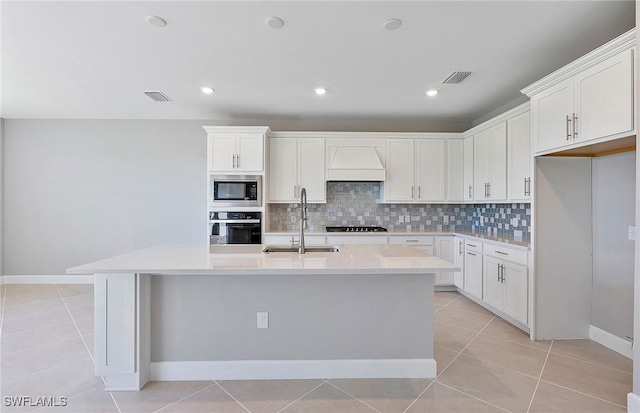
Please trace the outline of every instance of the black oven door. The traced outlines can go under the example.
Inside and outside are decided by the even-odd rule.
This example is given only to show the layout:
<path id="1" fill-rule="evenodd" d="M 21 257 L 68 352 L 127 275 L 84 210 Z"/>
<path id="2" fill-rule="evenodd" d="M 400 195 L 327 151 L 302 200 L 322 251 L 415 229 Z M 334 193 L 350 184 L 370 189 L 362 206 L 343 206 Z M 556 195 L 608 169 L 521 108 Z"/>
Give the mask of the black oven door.
<path id="1" fill-rule="evenodd" d="M 226 226 L 226 244 L 261 244 L 261 229 L 259 223 L 228 223 Z"/>

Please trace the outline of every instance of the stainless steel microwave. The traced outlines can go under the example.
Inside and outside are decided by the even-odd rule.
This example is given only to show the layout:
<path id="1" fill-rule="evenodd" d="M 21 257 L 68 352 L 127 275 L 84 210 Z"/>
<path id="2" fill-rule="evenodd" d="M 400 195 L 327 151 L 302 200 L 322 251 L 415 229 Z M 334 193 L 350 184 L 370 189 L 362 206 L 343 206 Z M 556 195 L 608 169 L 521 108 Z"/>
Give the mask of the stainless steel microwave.
<path id="1" fill-rule="evenodd" d="M 211 175 L 212 195 L 212 204 L 215 206 L 235 207 L 262 206 L 262 176 L 256 175 Z"/>

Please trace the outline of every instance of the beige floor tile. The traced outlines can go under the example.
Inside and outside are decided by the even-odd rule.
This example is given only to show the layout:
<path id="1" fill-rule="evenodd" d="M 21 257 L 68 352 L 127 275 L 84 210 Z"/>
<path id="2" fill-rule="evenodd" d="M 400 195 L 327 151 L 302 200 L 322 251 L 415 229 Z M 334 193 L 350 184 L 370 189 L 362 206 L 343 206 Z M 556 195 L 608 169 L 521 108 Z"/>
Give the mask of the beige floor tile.
<path id="1" fill-rule="evenodd" d="M 435 322 L 434 325 L 434 341 L 435 345 L 459 352 L 465 348 L 477 334 L 476 332 L 446 324 Z"/>
<path id="2" fill-rule="evenodd" d="M 5 308 L 5 320 L 30 316 L 34 316 L 51 313 L 50 312 L 66 310 L 63 300 L 59 297 L 51 300 L 43 301 L 27 304 L 14 306 Z"/>
<path id="3" fill-rule="evenodd" d="M 455 358 L 459 353 L 459 352 L 435 345 L 434 348 L 434 358 L 437 364 L 437 375 L 441 374 L 444 370 Z"/>
<path id="4" fill-rule="evenodd" d="M 86 335 L 81 336 L 86 344 L 88 350 L 92 357 L 94 356 L 94 337 L 92 333 L 90 333 Z"/>
<path id="5" fill-rule="evenodd" d="M 464 328 L 478 332 L 482 330 L 491 320 L 493 316 L 490 316 L 446 307 L 434 314 L 434 319 L 435 321 L 453 325 L 459 327 Z"/>
<path id="6" fill-rule="evenodd" d="M 66 407 L 49 407 L 36 410 L 35 413 L 116 413 L 119 411 L 109 393 L 105 391 L 103 386 L 99 387 L 68 399 Z"/>
<path id="7" fill-rule="evenodd" d="M 89 317 L 93 317 L 94 313 L 94 307 L 92 306 L 76 306 L 78 307 L 69 308 L 69 313 L 71 313 L 71 317 L 75 320 L 76 320 Z"/>
<path id="8" fill-rule="evenodd" d="M 465 350 L 463 354 L 482 360 L 486 361 L 538 378 L 542 370 L 547 354 L 547 352 L 486 335 L 479 335 Z"/>
<path id="9" fill-rule="evenodd" d="M 94 324 L 95 320 L 93 316 L 89 316 L 89 317 L 78 318 L 74 318 L 74 320 L 80 332 L 80 334 L 85 335 L 93 333 L 94 329 Z"/>
<path id="10" fill-rule="evenodd" d="M 551 353 L 549 357 L 542 376 L 543 380 L 574 390 L 620 405 L 626 405 L 626 396 L 632 389 L 632 375 L 616 370 L 561 356 Z"/>
<path id="11" fill-rule="evenodd" d="M 407 411 L 407 413 L 499 413 L 503 413 L 504 411 L 460 392 L 449 388 L 436 382 L 423 393 L 420 397 Z"/>
<path id="12" fill-rule="evenodd" d="M 94 290 L 92 284 L 77 285 L 71 284 L 64 284 L 62 285 L 57 285 L 59 292 L 62 297 L 69 297 L 79 295 L 93 295 Z"/>
<path id="13" fill-rule="evenodd" d="M 68 340 L 79 337 L 78 331 L 74 323 L 70 322 L 49 326 L 33 330 L 29 330 L 9 335 L 4 335 L 0 337 L 0 354 L 4 355 L 60 341 Z"/>
<path id="14" fill-rule="evenodd" d="M 433 307 L 433 311 L 435 312 L 444 307 L 442 306 L 441 306 L 434 304 Z"/>
<path id="15" fill-rule="evenodd" d="M 445 306 L 459 297 L 458 295 L 455 295 L 448 292 L 435 292 L 434 295 L 434 304 L 441 306 Z"/>
<path id="16" fill-rule="evenodd" d="M 592 340 L 585 339 L 583 340 L 555 340 L 551 352 L 557 354 L 589 362 L 611 368 L 631 373 L 633 372 L 633 360 L 613 351 Z"/>
<path id="17" fill-rule="evenodd" d="M 481 361 L 461 354 L 444 372 L 436 381 L 447 385 L 492 404 L 515 413 L 520 412 L 526 412 L 537 383 L 537 379 Z"/>
<path id="18" fill-rule="evenodd" d="M 64 396 L 70 398 L 94 388 L 105 385 L 100 377 L 94 375 L 92 360 L 87 355 L 84 359 L 64 364 L 55 368 L 39 372 L 10 381 L 2 383 L 1 390 L 1 396 L 29 396 L 33 397 L 42 396 Z M 3 407 L 3 413 L 15 411 L 24 411 L 24 409 L 18 409 Z M 61 407 L 57 411 L 67 413 Z"/>
<path id="19" fill-rule="evenodd" d="M 430 379 L 333 379 L 330 383 L 345 391 L 357 399 L 382 412 L 389 413 L 403 413 L 407 408 L 432 382 Z"/>
<path id="20" fill-rule="evenodd" d="M 211 385 L 213 381 L 183 381 L 179 382 L 148 382 L 140 392 L 123 391 L 121 392 L 112 392 L 118 406 L 122 413 L 144 413 L 153 412 L 167 406 L 193 394 Z"/>
<path id="21" fill-rule="evenodd" d="M 496 316 L 482 332 L 484 334 L 500 338 L 543 350 L 548 350 L 551 343 L 549 340 L 539 341 L 532 341 L 528 333 L 525 332 L 497 317 Z"/>
<path id="22" fill-rule="evenodd" d="M 51 284 L 10 284 L 6 286 L 6 290 L 7 296 L 24 296 L 35 293 L 53 292 L 57 292 L 56 286 Z"/>
<path id="23" fill-rule="evenodd" d="M 79 337 L 73 339 L 44 345 L 14 353 L 3 355 L 0 364 L 2 383 L 30 374 L 82 359 L 88 356 L 86 348 L 81 338 Z"/>
<path id="24" fill-rule="evenodd" d="M 84 294 L 80 295 L 75 295 L 62 298 L 69 309 L 80 307 L 87 306 L 93 307 L 94 303 L 94 299 L 93 294 Z"/>
<path id="25" fill-rule="evenodd" d="M 626 412 L 625 408 L 587 396 L 544 382 L 540 382 L 531 406 L 530 413 L 564 413 L 569 412 L 592 413 L 603 413 Z"/>
<path id="26" fill-rule="evenodd" d="M 313 391 L 291 405 L 281 412 L 285 413 L 373 413 L 375 410 L 327 383 L 325 383 Z"/>
<path id="27" fill-rule="evenodd" d="M 212 385 L 190 396 L 157 411 L 157 413 L 200 413 L 204 412 L 211 413 L 245 413 L 248 411 L 244 408 L 232 398 L 222 389 L 217 384 L 213 383 Z"/>
<path id="28" fill-rule="evenodd" d="M 447 305 L 448 308 L 453 308 L 477 313 L 492 317 L 494 314 L 481 306 L 475 303 L 466 297 L 461 296 Z"/>
<path id="29" fill-rule="evenodd" d="M 299 398 L 319 385 L 324 381 L 320 380 L 239 380 L 237 381 L 223 381 L 219 383 L 223 388 L 245 407 L 253 413 L 270 412 L 277 412 L 295 400 Z"/>
<path id="30" fill-rule="evenodd" d="M 14 289 L 8 289 L 5 297 L 4 306 L 8 308 L 13 306 L 29 304 L 61 298 L 55 286 L 43 286 L 52 288 L 23 289 L 16 290 Z"/>
<path id="31" fill-rule="evenodd" d="M 60 324 L 69 322 L 72 320 L 68 311 L 65 309 L 35 315 L 3 320 L 2 331 L 2 335 L 6 335 L 29 330 L 50 326 L 56 324 Z"/>

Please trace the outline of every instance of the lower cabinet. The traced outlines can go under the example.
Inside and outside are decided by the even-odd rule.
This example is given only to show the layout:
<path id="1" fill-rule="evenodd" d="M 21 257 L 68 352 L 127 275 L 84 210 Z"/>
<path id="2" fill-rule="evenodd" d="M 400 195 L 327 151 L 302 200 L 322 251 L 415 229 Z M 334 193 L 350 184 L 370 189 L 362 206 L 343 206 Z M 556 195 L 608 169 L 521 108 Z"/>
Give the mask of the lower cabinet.
<path id="1" fill-rule="evenodd" d="M 487 255 L 484 255 L 484 266 L 483 301 L 512 318 L 527 326 L 528 324 L 528 267 Z"/>
<path id="2" fill-rule="evenodd" d="M 444 237 L 435 237 L 435 256 L 436 256 L 446 261 L 453 263 L 455 262 L 455 237 L 451 236 Z M 435 286 L 441 286 L 448 285 L 446 286 L 454 285 L 454 272 L 443 272 L 436 274 L 435 281 Z"/>
<path id="3" fill-rule="evenodd" d="M 464 238 L 456 236 L 454 239 L 454 258 L 453 263 L 461 268 L 461 271 L 453 273 L 453 284 L 460 289 L 464 289 L 464 268 L 465 250 L 464 246 L 465 242 Z"/>
<path id="4" fill-rule="evenodd" d="M 483 267 L 482 244 L 481 242 L 469 241 L 465 241 L 464 270 L 464 291 L 478 299 L 482 300 L 483 294 Z"/>

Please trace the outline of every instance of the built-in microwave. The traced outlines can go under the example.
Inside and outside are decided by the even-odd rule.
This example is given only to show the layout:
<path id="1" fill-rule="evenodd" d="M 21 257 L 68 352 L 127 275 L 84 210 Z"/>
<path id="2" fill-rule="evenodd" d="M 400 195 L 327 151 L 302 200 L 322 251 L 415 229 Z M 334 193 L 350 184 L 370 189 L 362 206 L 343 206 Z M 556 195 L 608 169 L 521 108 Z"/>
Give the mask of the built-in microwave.
<path id="1" fill-rule="evenodd" d="M 212 175 L 211 180 L 212 206 L 236 207 L 261 206 L 262 190 L 262 176 L 256 175 Z"/>

